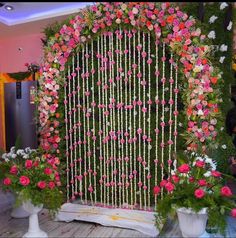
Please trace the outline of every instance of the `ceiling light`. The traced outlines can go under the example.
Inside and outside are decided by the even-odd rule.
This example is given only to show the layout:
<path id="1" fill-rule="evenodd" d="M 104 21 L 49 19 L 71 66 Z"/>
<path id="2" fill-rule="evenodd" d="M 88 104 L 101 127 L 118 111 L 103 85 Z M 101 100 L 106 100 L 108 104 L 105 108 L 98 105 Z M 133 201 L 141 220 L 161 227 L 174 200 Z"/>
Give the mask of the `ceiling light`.
<path id="1" fill-rule="evenodd" d="M 7 11 L 11 11 L 14 10 L 13 6 L 9 5 L 6 5 L 5 8 Z"/>

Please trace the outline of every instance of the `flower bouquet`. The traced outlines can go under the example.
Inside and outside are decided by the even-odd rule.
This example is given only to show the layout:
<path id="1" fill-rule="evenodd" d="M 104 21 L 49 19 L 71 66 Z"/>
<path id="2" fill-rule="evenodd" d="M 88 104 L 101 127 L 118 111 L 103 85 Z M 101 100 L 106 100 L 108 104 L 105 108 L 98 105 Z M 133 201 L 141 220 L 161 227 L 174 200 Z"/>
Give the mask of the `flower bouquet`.
<path id="1" fill-rule="evenodd" d="M 182 234 L 186 236 L 181 227 L 181 219 L 180 213 L 184 211 L 188 213 L 196 213 L 198 218 L 202 214 L 206 214 L 205 219 L 202 224 L 205 225 L 202 232 L 194 236 L 201 236 L 205 230 L 207 219 L 208 217 L 208 226 L 215 228 L 217 232 L 224 233 L 226 226 L 226 216 L 229 215 L 236 217 L 236 212 L 235 203 L 233 199 L 233 195 L 229 187 L 225 185 L 225 181 L 222 174 L 216 170 L 216 163 L 206 155 L 199 155 L 194 152 L 189 157 L 186 163 L 182 161 L 180 166 L 176 170 L 171 172 L 171 176 L 167 179 L 163 179 L 160 184 L 154 187 L 154 191 L 155 196 L 160 196 L 156 209 L 157 213 L 157 226 L 160 227 L 165 221 L 168 215 L 173 215 L 177 212 L 182 233 Z M 184 224 L 185 228 L 194 230 L 195 228 L 191 228 L 192 225 Z M 197 227 L 197 222 L 193 226 Z M 190 217 L 187 221 L 191 221 Z"/>

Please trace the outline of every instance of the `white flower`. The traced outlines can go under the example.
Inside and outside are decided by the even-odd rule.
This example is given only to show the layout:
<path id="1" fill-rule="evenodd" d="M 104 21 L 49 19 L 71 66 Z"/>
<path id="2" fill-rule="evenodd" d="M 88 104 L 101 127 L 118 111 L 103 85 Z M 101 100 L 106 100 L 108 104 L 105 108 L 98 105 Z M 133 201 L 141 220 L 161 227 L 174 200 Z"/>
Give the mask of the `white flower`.
<path id="1" fill-rule="evenodd" d="M 220 51 L 222 52 L 227 51 L 228 47 L 227 45 L 223 44 L 220 46 Z"/>
<path id="2" fill-rule="evenodd" d="M 221 2 L 220 9 L 221 10 L 222 10 L 228 6 L 229 5 L 225 2 L 223 2 L 222 4 Z"/>
<path id="3" fill-rule="evenodd" d="M 14 159 L 18 156 L 15 154 L 14 153 L 11 157 L 13 158 L 11 159 Z"/>
<path id="4" fill-rule="evenodd" d="M 223 148 L 221 149 L 226 149 L 227 147 L 225 144 L 221 146 Z"/>
<path id="5" fill-rule="evenodd" d="M 13 146 L 12 148 L 11 146 L 10 152 L 13 152 L 14 154 L 15 150 L 15 146 Z"/>
<path id="6" fill-rule="evenodd" d="M 224 62 L 225 58 L 225 56 L 221 56 L 223 57 L 220 57 L 219 62 L 222 63 Z"/>
<path id="7" fill-rule="evenodd" d="M 210 25 L 211 24 L 214 23 L 217 18 L 218 20 L 218 17 L 214 15 L 212 15 L 209 20 Z"/>
<path id="8" fill-rule="evenodd" d="M 232 21 L 230 21 L 228 27 L 227 25 L 227 30 L 231 31 L 230 30 L 232 29 L 232 25 L 233 25 Z"/>
<path id="9" fill-rule="evenodd" d="M 197 114 L 200 115 L 198 116 L 204 115 L 204 114 L 202 110 L 198 110 Z"/>
<path id="10" fill-rule="evenodd" d="M 24 150 L 20 149 L 18 150 L 17 150 L 16 154 L 19 155 L 24 155 L 24 153 L 25 155 Z"/>
<path id="11" fill-rule="evenodd" d="M 29 157 L 28 153 L 27 155 L 26 153 L 23 157 L 24 159 L 28 159 Z"/>
<path id="12" fill-rule="evenodd" d="M 224 127 L 221 127 L 220 130 L 223 131 L 224 129 Z"/>
<path id="13" fill-rule="evenodd" d="M 205 177 L 210 177 L 211 176 L 211 172 L 210 171 L 208 171 L 205 173 L 204 174 Z"/>
<path id="14" fill-rule="evenodd" d="M 215 39 L 216 37 L 215 31 L 210 31 L 208 35 L 208 38 L 211 39 Z"/>

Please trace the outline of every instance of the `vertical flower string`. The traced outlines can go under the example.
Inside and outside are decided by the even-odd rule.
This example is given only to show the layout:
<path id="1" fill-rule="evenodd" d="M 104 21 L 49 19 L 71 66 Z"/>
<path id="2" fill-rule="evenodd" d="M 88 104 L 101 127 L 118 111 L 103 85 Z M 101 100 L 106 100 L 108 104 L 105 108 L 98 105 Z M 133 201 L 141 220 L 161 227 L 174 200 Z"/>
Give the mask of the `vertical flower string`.
<path id="1" fill-rule="evenodd" d="M 169 138 L 168 142 L 169 146 L 167 147 L 169 147 L 168 164 L 168 171 L 170 176 L 171 171 L 171 167 L 172 159 L 171 161 L 172 153 L 172 143 L 173 145 L 172 136 L 172 128 L 173 120 L 172 122 L 173 106 L 173 100 L 172 96 L 173 92 L 172 93 L 173 89 L 173 54 L 171 51 L 170 66 L 170 77 L 169 81 L 170 85 L 170 96 L 169 103 L 170 107 L 169 114 Z"/>
<path id="2" fill-rule="evenodd" d="M 67 182 L 67 202 L 69 202 L 70 187 L 69 180 L 69 175 L 70 177 L 69 170 L 69 146 L 68 141 L 69 137 L 68 132 L 68 110 L 67 106 L 68 102 L 67 97 L 67 88 L 68 82 L 68 78 L 69 77 L 65 78 L 65 73 L 64 75 L 65 80 L 64 87 L 64 97 L 65 113 L 65 122 L 66 134 L 65 138 L 66 142 L 66 166 Z"/>
<path id="3" fill-rule="evenodd" d="M 178 87 L 178 63 L 176 60 L 175 71 L 175 87 L 174 91 L 175 95 L 175 105 L 174 116 L 175 120 L 174 129 L 174 152 L 176 155 L 177 148 L 177 120 L 178 110 L 177 106 L 178 94 L 178 90 L 179 92 Z M 174 166 L 174 170 L 176 170 L 177 162 L 176 156 L 175 155 L 175 159 L 173 164 Z"/>
<path id="4" fill-rule="evenodd" d="M 158 141 L 159 135 L 159 60 L 158 53 L 159 55 L 158 45 L 159 43 L 157 38 L 156 37 L 155 48 L 155 53 L 156 63 L 155 67 L 156 83 L 156 94 L 155 98 L 156 110 L 156 120 L 155 133 L 156 137 L 155 150 L 155 161 L 154 159 L 155 167 L 155 185 L 156 185 L 158 181 L 157 180 L 157 174 L 158 166 L 157 168 L 158 158 L 158 149 L 159 143 L 158 145 L 159 139 Z M 155 196 L 155 208 L 157 204 L 157 196 Z"/>
<path id="5" fill-rule="evenodd" d="M 93 138 L 92 136 L 93 142 L 93 174 L 94 186 L 93 184 L 94 190 L 94 202 L 96 205 L 97 201 L 97 195 L 96 178 L 97 174 L 96 159 L 96 135 L 95 118 L 95 104 L 96 106 L 94 94 L 95 90 L 94 79 L 94 75 L 95 71 L 94 66 L 94 41 L 92 41 L 91 44 L 91 62 L 92 70 L 91 68 L 92 82 L 92 102 L 91 104 L 92 108 L 92 112 L 93 120 L 92 118 L 93 130 Z"/>
<path id="6" fill-rule="evenodd" d="M 162 103 L 161 101 L 162 107 L 161 125 L 162 132 L 161 135 L 161 180 L 163 180 L 164 176 L 164 146 L 165 148 L 164 139 L 164 131 L 165 121 L 164 123 L 165 117 L 165 83 L 165 49 L 165 43 L 163 42 L 162 63 L 162 97 Z M 163 197 L 163 188 L 161 192 L 161 197 Z"/>
<path id="7" fill-rule="evenodd" d="M 77 84 L 78 102 L 78 106 L 77 104 L 78 110 L 78 135 L 79 139 L 78 143 L 79 147 L 79 175 L 77 178 L 79 181 L 79 193 L 81 201 L 83 202 L 83 191 L 82 193 L 83 187 L 82 164 L 82 145 L 81 132 L 81 128 L 82 122 L 81 124 L 82 119 L 81 114 L 81 110 L 82 106 L 81 105 L 81 101 L 80 96 L 81 88 L 80 79 L 81 81 L 80 74 L 80 70 L 81 70 L 80 66 L 80 62 L 79 51 L 77 54 L 77 69 L 78 73 L 77 76 L 77 80 L 78 84 Z"/>
<path id="8" fill-rule="evenodd" d="M 133 164 L 135 160 L 132 155 L 132 109 L 131 111 L 132 107 L 132 84 L 131 77 L 132 73 L 131 62 L 131 39 L 132 35 L 130 29 L 128 32 L 128 59 L 129 65 L 127 75 L 128 73 L 129 94 L 128 92 L 129 98 L 129 137 L 129 150 L 130 148 L 129 154 L 129 158 L 130 172 L 129 176 L 130 182 L 130 188 L 131 202 L 131 206 L 132 208 L 134 203 L 133 200 Z"/>
<path id="9" fill-rule="evenodd" d="M 77 138 L 77 134 L 76 111 L 77 111 L 76 107 L 75 96 L 76 92 L 75 87 L 75 75 L 76 77 L 75 70 L 75 57 L 73 54 L 72 59 L 72 71 L 73 84 L 72 88 L 73 100 L 73 125 L 74 143 L 73 142 L 74 150 L 74 163 L 71 165 L 73 170 L 74 167 L 74 173 L 73 182 L 75 185 L 75 195 L 79 194 L 78 193 L 77 175 Z"/>

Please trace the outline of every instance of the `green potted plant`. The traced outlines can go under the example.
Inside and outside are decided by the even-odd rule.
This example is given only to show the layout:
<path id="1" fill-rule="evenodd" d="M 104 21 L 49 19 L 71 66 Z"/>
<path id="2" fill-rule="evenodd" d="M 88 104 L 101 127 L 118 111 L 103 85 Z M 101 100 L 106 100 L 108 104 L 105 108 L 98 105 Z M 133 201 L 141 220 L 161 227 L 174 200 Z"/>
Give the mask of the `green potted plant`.
<path id="1" fill-rule="evenodd" d="M 38 213 L 43 207 L 43 206 L 49 210 L 50 214 L 54 215 L 59 209 L 62 203 L 63 198 L 60 188 L 59 174 L 55 165 L 50 163 L 44 155 L 39 155 L 41 154 L 37 151 L 29 154 L 27 159 L 22 162 L 21 160 L 13 160 L 6 162 L 8 168 L 3 180 L 3 188 L 19 194 L 17 197 L 17 203 L 22 204 L 25 210 L 30 213 L 29 222 L 29 228 L 28 232 L 23 237 L 47 237 L 47 235 L 44 231 L 40 230 L 38 223 Z"/>
<path id="2" fill-rule="evenodd" d="M 225 216 L 230 215 L 236 218 L 236 205 L 234 201 L 234 197 L 229 187 L 224 184 L 225 181 L 222 174 L 216 170 L 216 163 L 206 155 L 199 155 L 193 152 L 187 159 L 187 163 L 183 161 L 175 171 L 172 171 L 171 176 L 167 179 L 163 179 L 160 184 L 154 187 L 154 192 L 155 196 L 160 196 L 156 209 L 157 213 L 157 226 L 160 228 L 168 217 L 177 214 L 181 231 L 184 237 L 198 237 L 204 234 L 207 221 L 208 219 L 208 225 L 216 228 L 216 232 L 225 233 L 226 223 Z"/>

